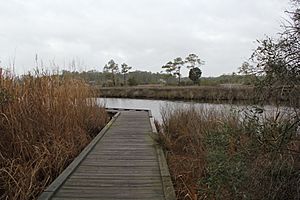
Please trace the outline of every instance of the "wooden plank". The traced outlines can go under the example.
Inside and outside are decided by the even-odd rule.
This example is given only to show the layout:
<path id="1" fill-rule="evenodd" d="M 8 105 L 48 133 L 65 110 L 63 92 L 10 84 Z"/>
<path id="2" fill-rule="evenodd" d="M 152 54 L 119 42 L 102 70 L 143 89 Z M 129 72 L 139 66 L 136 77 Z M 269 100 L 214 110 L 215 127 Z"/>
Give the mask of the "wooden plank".
<path id="1" fill-rule="evenodd" d="M 106 160 L 105 162 L 101 162 L 101 160 L 93 159 L 88 158 L 90 159 L 85 159 L 86 162 L 83 163 L 82 166 L 87 166 L 91 164 L 99 164 L 100 167 L 103 166 L 112 164 L 115 165 L 119 164 L 121 166 L 130 166 L 136 164 L 138 164 L 135 166 L 143 166 L 143 164 L 148 165 L 155 166 L 158 164 L 154 162 L 156 161 L 155 159 L 149 160 L 133 160 L 130 162 L 127 160 L 120 160 L 116 159 L 112 160 Z"/>
<path id="2" fill-rule="evenodd" d="M 121 172 L 126 175 L 131 174 L 151 175 L 152 174 L 159 173 L 159 169 L 155 169 L 147 167 L 141 167 L 137 168 L 136 166 L 133 170 L 131 167 L 123 168 L 125 167 L 104 167 L 91 169 L 90 167 L 81 167 L 83 168 L 78 168 L 78 172 L 83 173 L 83 172 L 87 172 L 96 174 L 107 173 Z"/>
<path id="3" fill-rule="evenodd" d="M 56 196 L 65 197 L 111 197 L 118 196 L 120 197 L 125 196 L 130 197 L 139 196 L 142 200 L 142 197 L 163 197 L 164 194 L 159 192 L 158 193 L 159 189 L 145 190 L 140 191 L 138 190 L 119 190 L 115 191 L 111 190 L 87 190 L 69 189 L 64 189 L 64 191 L 62 192 L 58 192 Z"/>
<path id="4" fill-rule="evenodd" d="M 150 162 L 144 162 L 140 163 L 134 162 L 126 163 L 112 162 L 108 163 L 104 162 L 93 162 L 89 161 L 86 163 L 84 163 L 80 166 L 89 166 L 106 167 L 120 167 L 124 168 L 141 167 L 156 167 L 156 163 Z"/>
<path id="5" fill-rule="evenodd" d="M 164 197 L 163 195 L 149 194 L 137 194 L 133 192 L 125 193 L 117 193 L 117 192 L 113 190 L 109 193 L 111 194 L 95 194 L 91 193 L 87 194 L 78 194 L 71 192 L 67 193 L 67 192 L 57 194 L 57 197 L 68 198 L 72 199 L 77 198 L 84 198 L 89 199 L 93 198 L 98 199 L 104 199 L 106 200 L 110 198 L 114 199 L 118 198 L 119 199 L 141 199 L 139 200 L 145 199 L 149 199 L 153 200 L 160 199 L 164 199 Z M 138 197 L 140 198 L 137 198 Z"/>
<path id="6" fill-rule="evenodd" d="M 105 160 L 125 160 L 129 162 L 131 161 L 129 160 L 155 160 L 156 162 L 157 158 L 156 159 L 155 155 L 150 155 L 146 156 L 144 155 L 140 156 L 136 155 L 132 155 L 122 156 L 118 154 L 113 157 L 111 155 L 103 154 L 90 154 L 85 158 L 88 159 L 103 160 L 107 161 Z"/>
<path id="7" fill-rule="evenodd" d="M 141 187 L 143 186 L 135 187 L 119 187 L 118 190 L 113 190 L 116 188 L 106 187 L 96 187 L 98 188 L 90 187 L 79 187 L 81 188 L 73 187 L 63 187 L 61 192 L 56 195 L 57 196 L 62 196 L 62 194 L 71 193 L 77 197 L 81 195 L 83 193 L 90 194 L 94 194 L 98 196 L 103 196 L 101 195 L 110 196 L 108 195 L 119 193 L 119 194 L 130 193 L 132 197 L 136 196 L 140 196 L 144 194 L 153 195 L 157 195 L 162 196 L 164 195 L 161 189 L 161 185 L 157 187 Z"/>
<path id="8" fill-rule="evenodd" d="M 110 173 L 99 173 L 91 174 L 84 172 L 76 172 L 76 174 L 73 174 L 72 177 L 75 176 L 82 176 L 80 175 L 87 177 L 92 176 L 97 177 L 97 176 L 101 177 L 105 177 L 107 176 L 112 178 L 116 177 L 120 177 L 120 178 L 124 177 L 129 178 L 148 177 L 157 177 L 161 178 L 160 174 L 134 174 L 118 172 Z"/>
<path id="9" fill-rule="evenodd" d="M 138 180 L 140 179 L 132 180 L 111 180 L 93 179 L 73 178 L 67 180 L 64 185 L 68 186 L 72 185 L 74 186 L 81 185 L 95 187 L 95 186 L 99 187 L 104 186 L 118 186 L 116 187 L 123 186 L 153 186 L 157 185 L 161 186 L 162 185 L 161 180 Z"/>
<path id="10" fill-rule="evenodd" d="M 95 198 L 91 197 L 87 198 L 73 197 L 55 197 L 51 199 L 56 200 L 99 200 L 99 197 L 93 197 Z M 115 197 L 106 197 L 102 199 L 109 200 L 141 200 L 138 196 L 132 197 L 119 197 L 113 196 Z M 161 197 L 153 198 L 154 197 L 148 198 L 144 197 L 143 200 L 162 200 L 165 198 Z"/>
<path id="11" fill-rule="evenodd" d="M 74 189 L 69 189 L 63 188 L 65 189 L 60 191 L 54 196 L 60 197 L 64 197 L 62 196 L 69 197 L 101 197 L 112 197 L 117 196 L 122 197 L 120 196 L 128 197 L 132 197 L 139 196 L 142 200 L 143 198 L 141 197 L 155 197 L 160 196 L 158 197 L 163 197 L 163 193 L 157 189 L 152 189 L 140 190 L 136 190 L 136 188 L 131 189 L 127 190 L 114 190 L 114 188 L 108 189 L 110 188 L 106 188 L 106 190 L 100 190 L 96 189 L 90 190 L 86 190 L 82 189 L 80 190 L 76 188 Z"/>
<path id="12" fill-rule="evenodd" d="M 87 185 L 65 185 L 60 189 L 65 190 L 69 190 L 73 189 L 80 190 L 98 190 L 102 191 L 114 189 L 116 187 L 112 186 L 103 186 L 99 185 L 95 186 L 96 185 L 91 186 Z M 162 193 L 161 187 L 163 186 L 160 184 L 155 185 L 157 186 L 153 185 L 146 186 L 140 185 L 132 186 L 120 185 L 118 188 L 119 192 L 121 190 L 133 190 L 140 191 L 159 190 L 155 193 Z"/>
<path id="13" fill-rule="evenodd" d="M 75 178 L 80 179 L 78 178 L 82 179 L 86 178 L 89 179 L 93 179 L 110 180 L 125 180 L 129 179 L 134 180 L 160 180 L 160 176 L 146 176 L 144 175 L 138 176 L 122 175 L 118 176 L 114 175 L 108 176 L 106 174 L 98 175 L 92 174 L 88 174 L 84 173 L 86 174 L 76 174 L 72 175 L 72 178 L 77 179 Z"/>

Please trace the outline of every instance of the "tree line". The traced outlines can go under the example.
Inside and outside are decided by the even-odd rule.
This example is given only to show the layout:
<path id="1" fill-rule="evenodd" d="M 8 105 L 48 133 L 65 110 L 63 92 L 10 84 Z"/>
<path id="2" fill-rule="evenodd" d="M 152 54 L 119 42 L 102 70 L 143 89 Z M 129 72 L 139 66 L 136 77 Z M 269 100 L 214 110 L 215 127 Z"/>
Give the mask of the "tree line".
<path id="1" fill-rule="evenodd" d="M 197 84 L 202 74 L 202 72 L 200 68 L 199 67 L 204 64 L 204 61 L 200 59 L 198 55 L 194 54 L 189 54 L 185 59 L 178 57 L 173 60 L 168 62 L 163 66 L 162 67 L 168 74 L 173 75 L 176 77 L 178 77 L 178 85 L 182 84 L 181 83 L 181 76 L 182 78 L 181 71 L 182 67 L 187 67 L 188 70 L 189 68 L 189 79 L 193 81 L 194 84 Z"/>
<path id="2" fill-rule="evenodd" d="M 168 62 L 164 65 L 162 67 L 165 71 L 167 76 L 171 77 L 175 77 L 178 78 L 178 85 L 181 85 L 181 81 L 182 77 L 181 71 L 182 67 L 187 67 L 189 70 L 189 78 L 194 84 L 198 83 L 202 73 L 200 66 L 204 64 L 204 60 L 203 62 L 196 54 L 189 54 L 185 59 L 178 57 L 173 60 Z M 123 76 L 123 84 L 121 85 L 127 85 L 127 81 L 126 77 L 131 69 L 132 69 L 132 67 L 125 63 L 121 64 L 121 70 L 120 72 L 119 65 L 112 59 L 104 66 L 103 71 L 104 73 L 108 73 L 111 79 L 113 86 L 116 86 L 117 84 L 116 80 L 117 74 L 121 73 Z M 164 77 L 166 77 L 165 74 Z"/>

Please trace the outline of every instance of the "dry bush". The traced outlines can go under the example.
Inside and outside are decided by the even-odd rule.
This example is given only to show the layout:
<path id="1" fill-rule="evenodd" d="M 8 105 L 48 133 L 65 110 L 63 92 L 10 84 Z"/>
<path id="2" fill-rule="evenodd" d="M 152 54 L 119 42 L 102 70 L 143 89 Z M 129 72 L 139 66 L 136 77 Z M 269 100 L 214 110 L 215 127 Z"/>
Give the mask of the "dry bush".
<path id="1" fill-rule="evenodd" d="M 104 109 L 97 106 L 93 99 L 87 99 L 92 96 L 93 92 L 83 81 L 66 78 L 62 78 L 58 76 L 40 75 L 30 76 L 32 75 L 22 76 L 22 79 L 16 79 L 7 77 L 0 79 L 0 199 L 35 199 L 41 192 L 46 187 L 55 179 L 101 129 L 107 123 L 108 117 Z"/>
<path id="2" fill-rule="evenodd" d="M 162 134 L 160 140 L 164 147 L 167 155 L 167 159 L 178 199 L 296 199 L 300 198 L 299 144 L 299 135 L 297 135 L 296 125 L 297 123 L 279 116 L 279 114 L 274 117 L 263 117 L 256 113 L 249 115 L 245 114 L 241 115 L 233 112 L 225 113 L 215 110 L 188 108 L 167 108 L 162 109 L 163 122 L 159 129 Z"/>
<path id="3" fill-rule="evenodd" d="M 203 109 L 200 116 L 199 110 L 196 110 L 192 107 L 187 109 L 185 108 L 172 108 L 168 107 L 161 110 L 163 120 L 162 127 L 159 129 L 164 131 L 163 132 L 161 140 L 166 151 L 168 163 L 175 187 L 177 196 L 180 199 L 196 199 L 199 189 L 197 184 L 199 180 L 205 173 L 206 160 L 205 158 L 207 153 L 204 144 L 204 139 L 207 130 L 214 128 L 219 122 L 215 117 L 217 113 L 208 111 Z"/>

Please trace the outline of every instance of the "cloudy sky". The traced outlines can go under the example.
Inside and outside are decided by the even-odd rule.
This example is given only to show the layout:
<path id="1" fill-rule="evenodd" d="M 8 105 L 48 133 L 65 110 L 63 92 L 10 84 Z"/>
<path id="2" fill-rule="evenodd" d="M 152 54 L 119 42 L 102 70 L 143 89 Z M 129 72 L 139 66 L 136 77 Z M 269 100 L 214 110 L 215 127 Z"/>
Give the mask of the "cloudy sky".
<path id="1" fill-rule="evenodd" d="M 5 68 L 15 63 L 15 73 L 22 74 L 35 67 L 35 55 L 38 54 L 38 59 L 43 61 L 44 68 L 51 70 L 56 69 L 71 69 L 70 63 L 75 60 L 77 70 L 102 70 L 105 63 L 112 59 L 119 63 L 126 62 L 135 69 L 159 72 L 162 65 L 178 56 L 185 57 L 190 53 L 195 53 L 207 63 L 202 68 L 203 76 L 216 76 L 236 71 L 243 61 L 247 60 L 256 46 L 255 40 L 264 38 L 264 35 L 276 36 L 284 17 L 284 12 L 288 7 L 289 0 L 0 0 L 0 65 Z"/>

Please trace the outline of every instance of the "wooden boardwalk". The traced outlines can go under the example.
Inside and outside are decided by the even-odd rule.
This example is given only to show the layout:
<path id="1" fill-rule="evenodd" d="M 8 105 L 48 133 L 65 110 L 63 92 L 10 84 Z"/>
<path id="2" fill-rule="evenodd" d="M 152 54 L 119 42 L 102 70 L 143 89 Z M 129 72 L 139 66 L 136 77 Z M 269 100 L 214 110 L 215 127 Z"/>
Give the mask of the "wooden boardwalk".
<path id="1" fill-rule="evenodd" d="M 38 199 L 53 199 L 57 200 L 62 199 L 81 199 L 103 199 L 107 200 L 114 199 L 147 199 L 151 200 L 166 199 L 166 200 L 175 199 L 175 195 L 167 165 L 161 148 L 155 143 L 154 139 L 156 130 L 153 123 L 153 118 L 151 118 L 151 112 L 147 111 L 142 111 L 130 110 L 128 111 L 121 111 L 117 113 L 113 119 L 99 134 L 91 143 L 73 162 L 42 194 Z"/>

